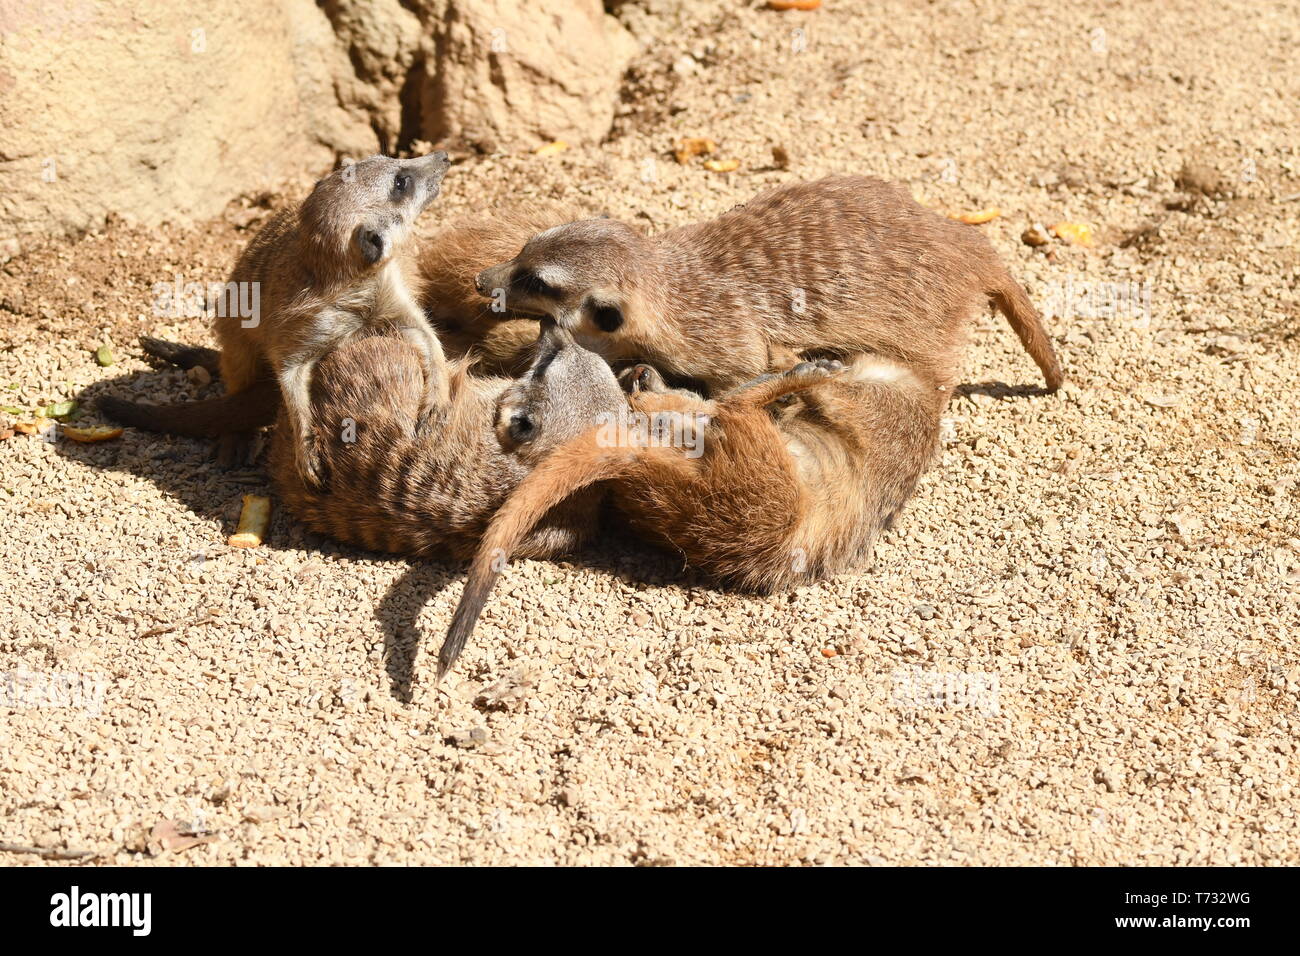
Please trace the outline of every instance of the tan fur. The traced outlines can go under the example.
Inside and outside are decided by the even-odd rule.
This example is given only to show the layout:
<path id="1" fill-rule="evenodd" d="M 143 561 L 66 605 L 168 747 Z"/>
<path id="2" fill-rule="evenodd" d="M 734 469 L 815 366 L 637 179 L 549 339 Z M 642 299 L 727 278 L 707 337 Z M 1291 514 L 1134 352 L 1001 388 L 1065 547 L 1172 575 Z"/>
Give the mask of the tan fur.
<path id="1" fill-rule="evenodd" d="M 437 335 L 447 359 L 473 359 L 473 374 L 518 377 L 528 367 L 539 332 L 538 320 L 492 311 L 491 304 L 475 291 L 475 274 L 513 251 L 537 231 L 570 220 L 572 211 L 559 206 L 527 209 L 496 209 L 413 238 L 411 251 L 417 275 L 411 286 Z M 99 406 L 113 419 L 138 427 L 182 435 L 217 438 L 232 433 L 243 435 L 273 423 L 279 414 L 279 386 L 269 377 L 221 398 L 164 406 L 140 404 L 109 396 L 99 398 Z M 147 354 L 185 368 L 201 364 L 214 375 L 221 375 L 220 352 L 184 346 L 149 337 L 141 337 L 140 344 Z M 232 329 L 234 362 L 247 353 L 249 345 Z M 228 441 L 221 458 L 228 465 L 235 450 Z M 249 247 L 240 260 L 260 258 Z M 257 238 L 253 242 L 275 245 L 278 240 Z M 239 266 L 236 274 L 249 274 L 252 266 Z"/>
<path id="2" fill-rule="evenodd" d="M 287 411 L 287 424 L 296 442 L 295 462 L 305 481 L 316 483 L 321 479 L 310 430 L 310 383 L 314 365 L 324 355 L 362 331 L 385 330 L 401 335 L 421 349 L 429 375 L 442 360 L 442 350 L 416 303 L 418 276 L 405 242 L 415 218 L 436 196 L 449 162 L 444 152 L 418 159 L 401 161 L 377 156 L 335 171 L 318 182 L 302 204 L 276 214 L 247 246 L 229 278 L 232 285 L 258 289 L 259 313 L 246 317 L 229 308 L 216 319 L 215 332 L 221 347 L 220 371 L 229 395 L 237 395 L 265 378 L 275 378 Z M 431 384 L 416 425 L 423 423 L 448 396 Z M 223 437 L 223 457 L 230 458 L 241 436 L 228 431 Z"/>
<path id="3" fill-rule="evenodd" d="M 452 362 L 439 372 L 451 397 L 444 413 L 425 432 L 411 432 L 424 394 L 419 352 L 400 340 L 379 336 L 351 341 L 321 360 L 313 388 L 314 438 L 329 476 L 328 493 L 302 481 L 295 467 L 291 432 L 278 426 L 271 442 L 271 469 L 281 500 L 307 526 L 337 539 L 374 550 L 418 556 L 440 555 L 468 558 L 499 504 L 547 451 L 585 430 L 598 413 L 623 406 L 624 396 L 607 365 L 599 357 L 577 346 L 566 332 L 549 322 L 538 339 L 534 361 L 525 375 L 517 380 L 467 375 L 467 360 Z M 576 546 L 596 522 L 595 496 L 590 495 L 556 512 L 523 543 L 528 554 L 555 555 Z M 518 424 L 526 418 L 529 427 L 521 434 Z"/>
<path id="4" fill-rule="evenodd" d="M 648 239 L 625 223 L 604 219 L 585 220 L 546 230 L 531 239 L 515 257 L 480 274 L 476 285 L 485 296 L 503 289 L 511 306 L 524 313 L 549 314 L 612 362 L 643 359 L 673 378 L 701 382 L 713 395 L 769 369 L 772 352 L 846 356 L 867 351 L 898 359 L 946 391 L 959 382 L 962 354 L 973 314 L 991 303 L 1003 311 L 1054 391 L 1064 379 L 1039 316 L 980 231 L 920 207 L 902 187 L 865 176 L 844 176 L 775 188 L 709 222 L 681 227 Z"/>
<path id="5" fill-rule="evenodd" d="M 529 206 L 525 208 L 498 207 L 444 227 L 416 244 L 424 308 L 449 358 L 476 357 L 475 374 L 518 376 L 527 367 L 532 346 L 538 335 L 536 317 L 508 311 L 494 311 L 493 303 L 478 294 L 475 283 L 477 272 L 514 254 L 527 239 L 538 232 L 574 219 L 574 210 L 565 206 Z"/>
<path id="6" fill-rule="evenodd" d="M 681 554 L 687 564 L 728 585 L 759 592 L 779 590 L 849 568 L 869 552 L 879 530 L 889 524 L 911 494 L 934 452 L 943 397 L 925 377 L 887 359 L 864 355 L 840 373 L 806 362 L 784 373 L 768 374 L 713 401 L 660 387 L 633 395 L 626 411 L 648 415 L 670 413 L 665 432 L 703 415 L 707 420 L 701 455 L 693 458 L 687 448 L 636 438 L 616 445 L 597 427 L 556 449 L 521 483 L 490 525 L 471 566 L 465 589 L 440 657 L 439 676 L 450 667 L 462 649 L 504 563 L 537 522 L 576 491 L 608 481 L 613 499 L 637 532 Z M 796 395 L 793 407 L 773 411 L 768 406 Z"/>

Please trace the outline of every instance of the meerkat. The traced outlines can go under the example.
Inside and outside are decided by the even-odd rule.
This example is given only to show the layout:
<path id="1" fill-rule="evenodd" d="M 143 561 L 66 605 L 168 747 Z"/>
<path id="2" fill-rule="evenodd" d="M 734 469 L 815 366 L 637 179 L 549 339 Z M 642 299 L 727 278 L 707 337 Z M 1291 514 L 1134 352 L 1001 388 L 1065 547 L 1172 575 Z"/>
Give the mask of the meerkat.
<path id="1" fill-rule="evenodd" d="M 572 220 L 572 210 L 565 207 L 500 208 L 446 225 L 430 233 L 410 238 L 417 277 L 412 289 L 448 360 L 474 358 L 473 373 L 517 378 L 529 366 L 538 336 L 537 318 L 512 313 L 504 303 L 487 301 L 475 291 L 475 276 L 480 270 L 510 254 L 537 231 Z M 243 436 L 274 423 L 279 413 L 280 389 L 276 380 L 264 376 L 222 397 L 163 406 L 135 403 L 111 396 L 101 397 L 98 404 L 111 418 L 138 427 L 180 435 L 222 439 L 218 460 L 229 465 L 242 449 Z M 182 368 L 202 366 L 214 377 L 222 377 L 221 351 L 182 345 L 143 335 L 138 341 L 146 354 Z M 247 343 L 237 342 L 234 348 L 237 356 L 247 355 Z M 239 422 L 242 430 L 232 431 L 232 422 Z M 240 436 L 238 443 L 222 436 Z"/>
<path id="2" fill-rule="evenodd" d="M 831 360 L 801 363 L 782 373 L 767 373 L 711 401 L 685 390 L 667 388 L 654 369 L 637 365 L 625 373 L 633 392 L 613 430 L 598 425 L 554 450 L 519 484 L 484 533 L 439 657 L 439 680 L 458 658 L 506 561 L 539 521 L 576 492 L 606 482 L 614 502 L 636 532 L 682 555 L 685 562 L 723 584 L 765 594 L 847 569 L 869 553 L 880 530 L 891 525 L 934 455 L 944 397 L 924 375 L 883 356 L 858 356 L 847 368 Z"/>
<path id="3" fill-rule="evenodd" d="M 331 479 L 327 493 L 302 480 L 296 468 L 289 434 L 277 426 L 271 442 L 270 469 L 280 498 L 297 518 L 313 530 L 367 549 L 419 557 L 446 555 L 467 560 L 501 502 L 548 451 L 584 431 L 602 412 L 609 414 L 626 403 L 624 393 L 604 359 L 581 347 L 555 323 L 545 322 L 540 331 L 530 366 L 518 379 L 468 375 L 472 360 L 453 361 L 445 368 L 451 400 L 434 427 L 415 434 L 411 428 L 423 405 L 419 356 L 408 344 L 388 337 L 371 337 L 347 344 L 322 360 L 319 385 L 313 389 L 315 439 Z M 529 535 L 523 546 L 531 556 L 555 556 L 575 549 L 596 525 L 598 493 L 566 503 Z"/>
<path id="4" fill-rule="evenodd" d="M 305 482 L 318 485 L 322 479 L 312 436 L 309 398 L 312 370 L 321 357 L 364 330 L 392 331 L 417 347 L 424 358 L 429 386 L 413 427 L 423 429 L 436 409 L 447 403 L 446 378 L 435 373 L 444 361 L 441 345 L 418 306 L 419 278 L 407 241 L 417 217 L 437 196 L 450 162 L 442 151 L 408 161 L 376 156 L 340 168 L 318 181 L 302 204 L 278 212 L 257 234 L 237 260 L 227 288 L 257 290 L 246 298 L 258 305 L 250 317 L 234 309 L 220 309 L 214 328 L 220 347 L 220 373 L 229 395 L 237 395 L 268 379 L 275 381 L 287 413 L 286 423 L 295 440 L 295 462 Z M 226 430 L 222 437 L 222 459 L 234 459 L 249 436 Z M 264 384 L 254 394 L 272 394 Z"/>
<path id="5" fill-rule="evenodd" d="M 581 347 L 553 322 L 543 321 L 528 369 L 518 378 L 469 375 L 473 357 L 450 361 L 437 370 L 451 398 L 445 410 L 428 429 L 417 433 L 412 428 L 422 408 L 426 387 L 421 352 L 409 342 L 383 335 L 356 336 L 322 358 L 312 379 L 313 437 L 330 480 L 327 491 L 305 481 L 297 469 L 296 440 L 288 427 L 288 408 L 283 406 L 270 445 L 270 470 L 278 496 L 298 519 L 315 531 L 367 549 L 415 557 L 448 556 L 468 560 L 499 504 L 547 451 L 586 430 L 602 413 L 611 415 L 626 404 L 625 393 L 604 359 Z M 575 498 L 551 514 L 522 545 L 522 554 L 553 557 L 577 547 L 595 526 L 598 494 Z M 211 401 L 222 403 L 225 421 L 241 431 L 264 419 L 266 409 L 239 394 Z M 215 351 L 172 346 L 159 350 L 185 363 L 211 360 Z"/>
<path id="6" fill-rule="evenodd" d="M 895 358 L 947 392 L 958 383 L 962 353 L 974 313 L 991 303 L 1004 314 L 1054 391 L 1064 379 L 1041 318 L 980 231 L 919 206 L 903 187 L 865 176 L 844 176 L 774 188 L 709 222 L 679 227 L 648 239 L 627 223 L 611 219 L 587 219 L 548 229 L 531 238 L 513 258 L 479 273 L 476 285 L 482 296 L 505 296 L 517 313 L 550 315 L 611 362 L 645 361 L 673 378 L 701 383 L 714 395 L 772 369 L 776 355 L 792 352 L 844 358 L 862 351 Z"/>

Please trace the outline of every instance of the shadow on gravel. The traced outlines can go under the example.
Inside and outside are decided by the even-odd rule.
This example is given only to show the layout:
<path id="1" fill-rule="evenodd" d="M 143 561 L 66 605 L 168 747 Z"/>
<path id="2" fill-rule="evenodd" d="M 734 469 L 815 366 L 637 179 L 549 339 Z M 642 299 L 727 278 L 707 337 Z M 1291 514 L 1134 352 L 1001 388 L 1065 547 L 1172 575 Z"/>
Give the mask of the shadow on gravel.
<path id="1" fill-rule="evenodd" d="M 961 396 L 966 397 L 977 394 L 986 396 L 1001 400 L 1013 398 L 1044 397 L 1056 394 L 1042 386 L 1018 385 L 1014 386 L 998 381 L 987 382 L 959 385 L 954 390 L 954 396 Z"/>
<path id="2" fill-rule="evenodd" d="M 161 434 L 128 427 L 120 439 L 94 444 L 81 444 L 60 437 L 54 445 L 58 454 L 95 469 L 133 474 L 147 479 L 201 518 L 222 520 L 225 531 L 233 532 L 240 496 L 247 493 L 269 493 L 270 478 L 262 466 L 221 470 L 214 461 L 214 441 Z M 168 367 L 130 373 L 92 384 L 75 397 L 79 407 L 76 424 L 99 422 L 117 424 L 96 407 L 99 397 L 110 395 L 128 400 L 159 404 L 192 401 L 195 397 L 183 370 Z M 200 397 L 213 397 L 221 394 L 219 385 L 204 389 Z"/>
<path id="3" fill-rule="evenodd" d="M 223 536 L 234 532 L 244 493 L 274 495 L 263 453 L 255 466 L 223 470 L 214 460 L 215 441 L 182 437 L 127 427 L 119 440 L 84 445 L 61 437 L 56 440 L 56 453 L 88 467 L 145 477 L 200 518 L 221 522 Z M 393 697 L 403 703 L 411 703 L 421 647 L 435 658 L 444 634 L 415 626 L 420 612 L 449 587 L 461 583 L 465 569 L 457 562 L 408 558 L 369 551 L 338 542 L 302 527 L 284 508 L 275 507 L 265 546 L 274 549 L 296 549 L 343 559 L 405 563 L 407 567 L 375 605 L 374 620 L 383 634 L 385 668 Z M 641 586 L 659 586 L 670 583 L 687 588 L 708 585 L 676 564 L 671 556 L 630 540 L 630 534 L 620 529 L 617 517 L 607 510 L 601 521 L 602 533 L 582 552 L 561 560 Z M 97 399 L 105 395 L 158 404 L 195 400 L 184 371 L 166 366 L 99 381 L 76 396 L 79 408 L 76 424 L 114 423 L 97 408 Z M 221 395 L 220 385 L 205 389 L 200 397 Z"/>

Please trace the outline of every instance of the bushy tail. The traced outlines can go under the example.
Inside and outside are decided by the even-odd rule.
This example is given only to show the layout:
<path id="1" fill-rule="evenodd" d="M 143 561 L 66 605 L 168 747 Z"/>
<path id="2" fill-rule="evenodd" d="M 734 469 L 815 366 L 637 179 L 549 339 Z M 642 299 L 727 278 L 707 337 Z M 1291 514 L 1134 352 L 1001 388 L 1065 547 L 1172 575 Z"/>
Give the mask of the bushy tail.
<path id="1" fill-rule="evenodd" d="M 470 568 L 465 586 L 450 627 L 439 653 L 437 679 L 441 680 L 461 653 L 494 586 L 510 557 L 535 526 L 554 507 L 576 492 L 592 484 L 624 475 L 635 463 L 636 450 L 626 447 L 603 447 L 597 443 L 597 430 L 593 429 L 552 451 L 519 485 L 496 514 L 482 540 Z"/>
<path id="2" fill-rule="evenodd" d="M 1001 285 L 990 291 L 990 297 L 998 310 L 1006 317 L 1025 348 L 1043 373 L 1049 391 L 1056 391 L 1064 383 L 1064 377 L 1049 337 L 1043 325 L 1041 317 L 1018 282 L 1007 274 Z"/>
<path id="3" fill-rule="evenodd" d="M 249 431 L 273 424 L 278 412 L 280 398 L 278 384 L 271 380 L 263 380 L 236 394 L 195 402 L 170 405 L 148 405 L 110 396 L 100 396 L 97 406 L 111 418 L 121 423 L 149 430 L 187 436 L 215 438 L 228 433 Z"/>

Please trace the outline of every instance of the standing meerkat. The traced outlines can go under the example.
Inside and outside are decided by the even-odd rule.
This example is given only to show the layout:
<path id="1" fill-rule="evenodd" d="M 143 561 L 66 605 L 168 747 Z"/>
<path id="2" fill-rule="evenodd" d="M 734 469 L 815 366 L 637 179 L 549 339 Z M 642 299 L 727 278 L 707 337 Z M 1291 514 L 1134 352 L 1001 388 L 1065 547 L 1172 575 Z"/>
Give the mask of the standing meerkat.
<path id="1" fill-rule="evenodd" d="M 931 381 L 890 359 L 859 355 L 848 368 L 823 360 L 764 375 L 710 402 L 684 390 L 667 390 L 655 371 L 640 365 L 628 370 L 633 392 L 613 433 L 606 427 L 593 428 L 552 451 L 519 485 L 498 512 L 480 543 L 439 659 L 439 679 L 458 658 L 505 563 L 538 522 L 575 493 L 603 481 L 634 530 L 683 556 L 685 563 L 728 585 L 764 594 L 846 569 L 870 552 L 876 536 L 901 510 L 934 454 L 944 398 Z M 774 404 L 794 398 L 794 406 L 778 411 Z"/>
<path id="2" fill-rule="evenodd" d="M 551 228 L 531 238 L 513 259 L 480 272 L 477 283 L 480 294 L 505 296 L 514 310 L 551 316 L 612 362 L 644 360 L 672 377 L 702 383 L 712 394 L 731 388 L 779 364 L 778 356 L 811 351 L 845 357 L 860 351 L 894 357 L 946 391 L 958 383 L 962 353 L 974 313 L 992 302 L 1006 317 L 1054 391 L 1064 379 L 1038 312 L 979 230 L 924 209 L 900 186 L 864 176 L 844 176 L 774 188 L 709 222 L 676 228 L 649 239 L 616 219 L 589 219 Z"/>
<path id="3" fill-rule="evenodd" d="M 442 348 L 418 305 L 419 277 L 406 240 L 417 217 L 436 197 L 450 162 L 442 151 L 409 161 L 377 156 L 340 168 L 320 180 L 300 206 L 280 211 L 259 231 L 237 260 L 227 288 L 256 290 L 245 298 L 258 304 L 249 317 L 233 309 L 221 309 L 214 327 L 220 348 L 220 373 L 231 396 L 253 388 L 257 398 L 273 394 L 264 381 L 274 379 L 286 410 L 286 424 L 295 439 L 295 463 L 305 482 L 319 487 L 322 477 L 311 431 L 310 386 L 313 368 L 321 357 L 364 330 L 393 331 L 417 347 L 424 358 L 428 387 L 414 427 L 423 428 L 436 409 L 447 401 L 446 378 L 435 373 L 444 361 Z M 249 435 L 225 429 L 222 436 L 221 456 L 226 462 L 244 453 Z M 110 413 L 127 410 L 110 402 Z"/>

